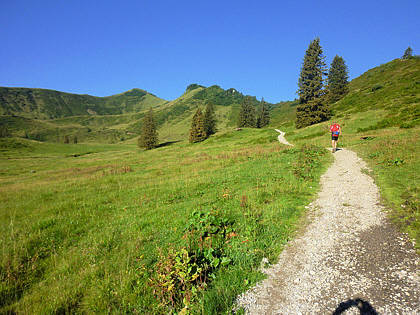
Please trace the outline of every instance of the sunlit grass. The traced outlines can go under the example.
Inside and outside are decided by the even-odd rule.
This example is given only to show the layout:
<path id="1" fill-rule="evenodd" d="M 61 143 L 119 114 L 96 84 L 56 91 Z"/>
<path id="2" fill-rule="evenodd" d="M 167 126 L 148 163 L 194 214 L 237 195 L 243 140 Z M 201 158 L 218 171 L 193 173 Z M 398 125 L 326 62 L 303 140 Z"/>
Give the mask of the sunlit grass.
<path id="1" fill-rule="evenodd" d="M 191 307 L 197 310 L 216 312 L 229 310 L 236 295 L 261 277 L 256 268 L 262 257 L 275 258 L 292 235 L 307 203 L 312 199 L 318 187 L 317 180 L 328 160 L 328 155 L 320 155 L 311 165 L 313 178 L 302 180 L 293 171 L 306 155 L 298 149 L 290 149 L 278 143 L 276 131 L 245 129 L 238 132 L 227 132 L 218 134 L 204 142 L 194 145 L 182 142 L 149 151 L 141 151 L 134 145 L 65 145 L 43 144 L 25 140 L 15 149 L 11 143 L 2 145 L 0 204 L 0 232 L 2 236 L 1 273 L 1 310 L 29 313 L 74 312 L 104 312 L 121 311 L 144 313 L 163 312 L 148 283 L 149 279 L 154 277 L 154 267 L 159 257 L 159 250 L 181 247 L 187 218 L 193 210 L 218 211 L 234 220 L 237 236 L 230 250 L 233 263 L 218 270 L 216 279 Z M 247 201 L 246 209 L 240 203 L 244 197 Z"/>

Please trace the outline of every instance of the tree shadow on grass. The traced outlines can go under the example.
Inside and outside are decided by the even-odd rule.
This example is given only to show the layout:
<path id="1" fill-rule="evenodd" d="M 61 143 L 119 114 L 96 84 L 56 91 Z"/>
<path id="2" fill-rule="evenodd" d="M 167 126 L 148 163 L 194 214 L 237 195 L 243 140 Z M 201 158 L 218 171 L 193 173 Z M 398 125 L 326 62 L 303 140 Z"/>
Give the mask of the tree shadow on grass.
<path id="1" fill-rule="evenodd" d="M 343 313 L 347 310 L 353 307 L 354 307 L 358 308 L 361 315 L 379 315 L 369 302 L 363 300 L 358 298 L 355 299 L 350 299 L 346 301 L 339 304 L 339 305 L 333 313 L 333 315 L 339 315 Z"/>
<path id="2" fill-rule="evenodd" d="M 174 141 L 170 141 L 158 144 L 156 147 L 156 148 L 165 147 L 173 144 L 179 142 L 181 142 L 181 140 L 178 140 Z"/>

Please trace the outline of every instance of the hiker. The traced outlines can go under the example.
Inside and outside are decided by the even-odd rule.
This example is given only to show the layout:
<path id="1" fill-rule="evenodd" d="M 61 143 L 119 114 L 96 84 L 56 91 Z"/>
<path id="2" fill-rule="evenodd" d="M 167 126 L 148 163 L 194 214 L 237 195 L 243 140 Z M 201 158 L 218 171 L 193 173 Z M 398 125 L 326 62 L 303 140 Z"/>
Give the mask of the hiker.
<path id="1" fill-rule="evenodd" d="M 330 129 L 332 137 L 332 152 L 335 153 L 337 149 L 337 143 L 339 135 L 341 135 L 341 126 L 337 123 L 333 122 L 331 126 L 330 125 Z"/>

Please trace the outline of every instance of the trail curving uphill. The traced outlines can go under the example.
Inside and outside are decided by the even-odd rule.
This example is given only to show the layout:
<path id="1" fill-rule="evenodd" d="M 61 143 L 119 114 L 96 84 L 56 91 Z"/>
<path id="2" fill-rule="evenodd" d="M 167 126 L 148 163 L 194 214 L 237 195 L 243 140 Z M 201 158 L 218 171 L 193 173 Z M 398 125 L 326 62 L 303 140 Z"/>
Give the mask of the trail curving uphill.
<path id="1" fill-rule="evenodd" d="M 284 136 L 285 134 L 286 133 L 277 129 L 274 130 L 280 133 L 280 135 L 278 137 L 279 142 L 283 144 L 293 146 L 293 144 L 291 144 L 286 140 Z"/>
<path id="2" fill-rule="evenodd" d="M 381 314 L 420 314 L 420 292 L 419 259 L 411 242 L 388 222 L 380 205 L 378 189 L 371 177 L 361 172 L 368 167 L 354 152 L 347 150 L 339 150 L 334 154 L 335 160 L 333 164 L 321 178 L 322 188 L 316 201 L 308 206 L 310 222 L 301 235 L 291 242 L 280 255 L 278 263 L 264 270 L 268 278 L 249 291 L 238 297 L 237 304 L 251 314 L 340 314 L 347 309 L 346 314 L 359 314 L 360 309 L 375 311 Z"/>

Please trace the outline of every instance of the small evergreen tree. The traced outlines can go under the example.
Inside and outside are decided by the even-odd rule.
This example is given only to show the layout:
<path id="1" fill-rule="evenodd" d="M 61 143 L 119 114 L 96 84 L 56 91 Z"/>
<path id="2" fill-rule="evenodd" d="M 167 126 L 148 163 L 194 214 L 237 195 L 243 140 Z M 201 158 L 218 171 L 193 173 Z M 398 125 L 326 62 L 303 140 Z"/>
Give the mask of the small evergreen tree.
<path id="1" fill-rule="evenodd" d="M 202 111 L 201 111 L 199 107 L 193 117 L 190 132 L 189 138 L 189 142 L 192 143 L 200 142 L 206 139 L 207 137 L 204 126 L 204 119 Z"/>
<path id="2" fill-rule="evenodd" d="M 326 74 L 326 69 L 325 60 L 319 38 L 312 41 L 306 51 L 298 83 L 299 106 L 297 107 L 296 120 L 296 127 L 299 128 L 326 120 L 329 115 L 329 109 L 325 98 L 324 81 L 324 77 Z"/>
<path id="3" fill-rule="evenodd" d="M 408 47 L 405 51 L 403 57 L 402 55 L 402 59 L 408 59 L 412 58 L 413 51 L 411 47 Z"/>
<path id="4" fill-rule="evenodd" d="M 343 97 L 348 91 L 348 70 L 343 58 L 337 55 L 336 55 L 333 60 L 330 67 L 328 77 L 328 99 L 330 103 L 334 103 Z"/>
<path id="5" fill-rule="evenodd" d="M 264 98 L 263 97 L 258 111 L 256 124 L 257 128 L 261 128 L 268 125 L 270 121 L 270 114 L 267 106 L 264 100 Z"/>
<path id="6" fill-rule="evenodd" d="M 255 107 L 251 104 L 251 100 L 250 97 L 246 97 L 243 101 L 241 105 L 241 107 L 238 118 L 238 127 L 256 127 L 256 118 Z"/>
<path id="7" fill-rule="evenodd" d="M 144 148 L 148 150 L 155 148 L 158 144 L 158 137 L 156 125 L 152 108 L 150 108 L 150 109 L 143 119 L 142 123 L 141 134 L 138 140 L 138 146 Z"/>
<path id="8" fill-rule="evenodd" d="M 204 129 L 206 133 L 207 138 L 208 137 L 216 132 L 216 122 L 214 106 L 211 102 L 209 102 L 206 107 L 206 109 L 204 115 Z"/>

